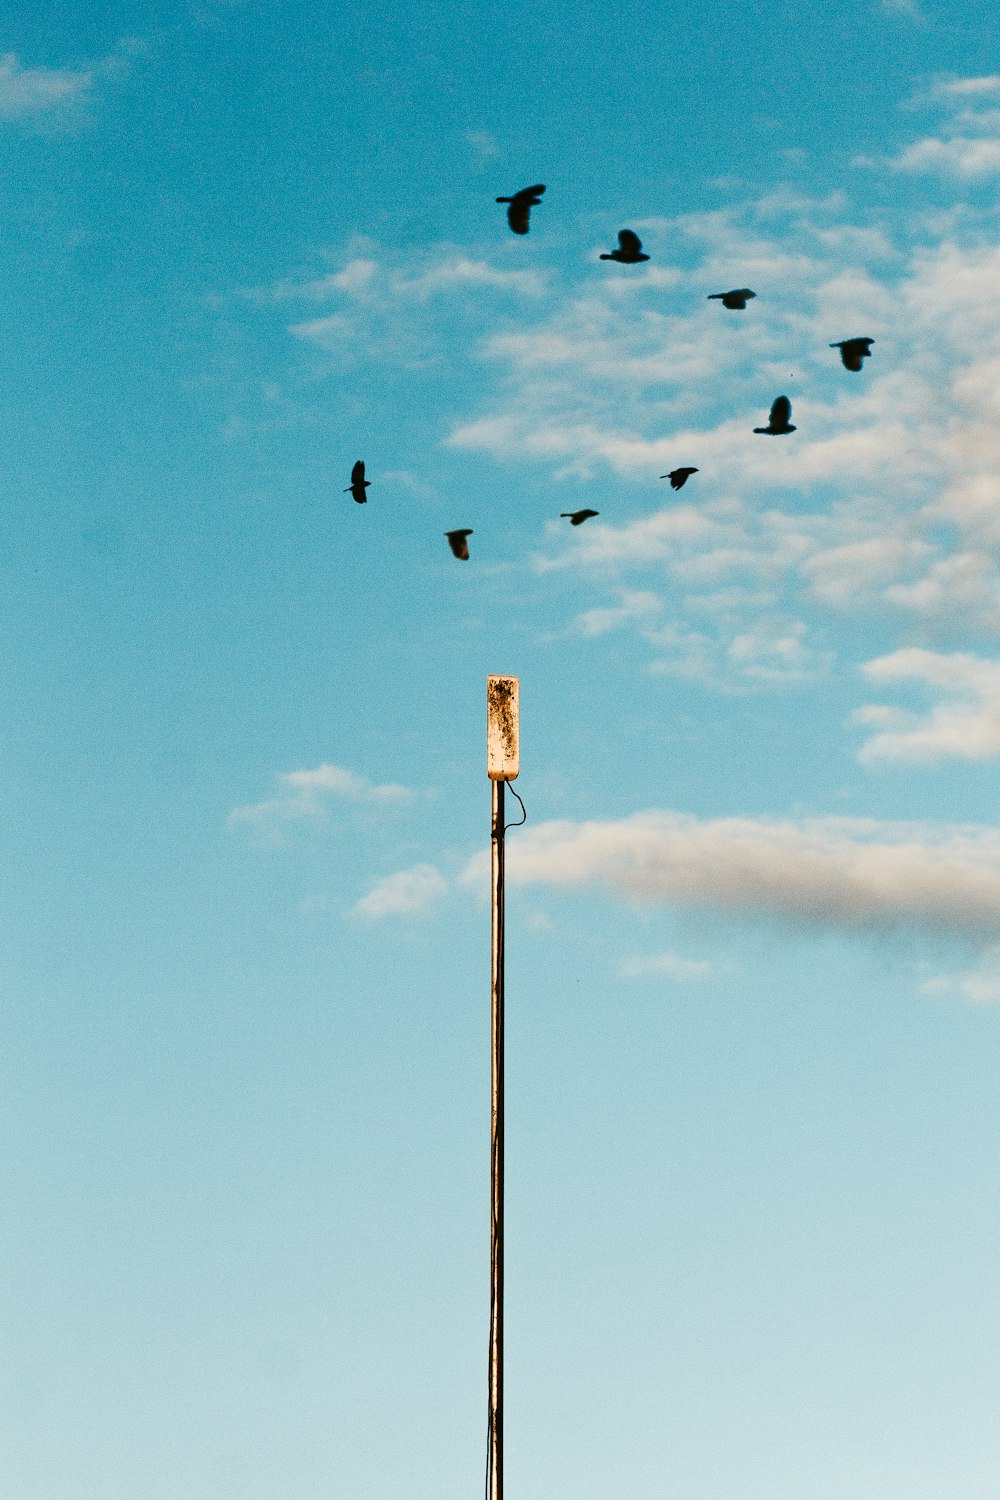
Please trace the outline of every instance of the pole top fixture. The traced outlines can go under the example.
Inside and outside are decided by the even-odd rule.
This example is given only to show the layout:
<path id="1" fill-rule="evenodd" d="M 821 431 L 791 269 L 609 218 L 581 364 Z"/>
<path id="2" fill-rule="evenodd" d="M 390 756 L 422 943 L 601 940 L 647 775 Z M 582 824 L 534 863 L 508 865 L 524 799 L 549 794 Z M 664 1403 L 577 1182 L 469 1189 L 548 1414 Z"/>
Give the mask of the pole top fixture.
<path id="1" fill-rule="evenodd" d="M 489 780 L 504 781 L 516 779 L 519 773 L 519 679 L 515 676 L 489 675 L 487 681 L 487 764 Z"/>

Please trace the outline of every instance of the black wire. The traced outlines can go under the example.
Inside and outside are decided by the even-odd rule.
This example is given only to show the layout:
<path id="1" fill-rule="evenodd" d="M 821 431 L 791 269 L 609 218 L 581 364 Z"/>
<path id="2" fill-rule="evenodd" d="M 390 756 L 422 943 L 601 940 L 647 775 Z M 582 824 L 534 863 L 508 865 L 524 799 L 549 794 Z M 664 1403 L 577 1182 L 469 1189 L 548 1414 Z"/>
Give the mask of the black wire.
<path id="1" fill-rule="evenodd" d="M 508 780 L 507 787 L 518 802 L 522 811 L 522 819 L 515 823 L 508 823 L 504 825 L 504 833 L 509 828 L 514 828 L 523 826 L 526 821 L 527 816 L 525 807 L 523 802 L 519 795 Z"/>

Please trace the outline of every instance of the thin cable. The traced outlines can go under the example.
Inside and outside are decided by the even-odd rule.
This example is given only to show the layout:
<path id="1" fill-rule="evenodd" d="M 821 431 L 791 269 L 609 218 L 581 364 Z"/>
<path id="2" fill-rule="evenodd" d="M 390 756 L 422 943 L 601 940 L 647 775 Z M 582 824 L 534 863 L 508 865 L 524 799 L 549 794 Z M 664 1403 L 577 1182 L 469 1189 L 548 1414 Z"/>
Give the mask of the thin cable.
<path id="1" fill-rule="evenodd" d="M 510 781 L 506 781 L 507 788 L 518 802 L 521 808 L 523 816 L 519 822 L 513 823 L 508 823 L 504 825 L 504 833 L 508 829 L 523 826 L 526 821 L 527 816 L 525 807 L 521 798 L 512 785 Z"/>

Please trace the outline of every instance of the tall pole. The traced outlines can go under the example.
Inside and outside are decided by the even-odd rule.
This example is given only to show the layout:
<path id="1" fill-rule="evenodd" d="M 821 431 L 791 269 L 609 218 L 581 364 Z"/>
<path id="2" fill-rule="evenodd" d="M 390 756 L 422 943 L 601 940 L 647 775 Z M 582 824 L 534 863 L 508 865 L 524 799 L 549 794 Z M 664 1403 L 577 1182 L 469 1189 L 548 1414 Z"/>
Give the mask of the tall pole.
<path id="1" fill-rule="evenodd" d="M 492 781 L 492 973 L 491 1000 L 492 1084 L 491 1129 L 491 1279 L 489 1471 L 490 1475 L 489 1500 L 503 1500 L 503 1426 L 504 1198 L 504 842 L 505 782 L 498 779 Z"/>
<path id="2" fill-rule="evenodd" d="M 505 782 L 519 775 L 519 683 L 517 677 L 490 675 L 487 684 L 487 767 L 492 786 L 491 870 L 492 874 L 491 1073 L 491 1268 L 490 1315 L 488 1500 L 503 1500 L 504 1273 L 504 870 Z"/>

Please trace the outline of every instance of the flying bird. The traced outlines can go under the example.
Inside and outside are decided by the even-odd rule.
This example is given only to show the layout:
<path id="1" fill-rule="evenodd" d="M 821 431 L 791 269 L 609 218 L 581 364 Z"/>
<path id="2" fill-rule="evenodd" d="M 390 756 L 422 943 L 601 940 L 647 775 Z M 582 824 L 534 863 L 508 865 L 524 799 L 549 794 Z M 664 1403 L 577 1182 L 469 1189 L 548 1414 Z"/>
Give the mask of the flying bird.
<path id="1" fill-rule="evenodd" d="M 467 538 L 473 534 L 472 529 L 456 529 L 445 533 L 452 553 L 458 560 L 469 560 L 470 555 Z"/>
<path id="2" fill-rule="evenodd" d="M 635 264 L 649 260 L 649 256 L 642 252 L 641 241 L 633 231 L 625 229 L 618 233 L 618 248 L 611 252 L 601 254 L 600 259 L 605 260 L 612 260 L 625 264 Z"/>
<path id="3" fill-rule="evenodd" d="M 541 196 L 546 190 L 545 185 L 540 184 L 522 189 L 508 197 L 497 197 L 496 202 L 508 204 L 507 216 L 509 225 L 514 234 L 524 235 L 528 233 L 530 209 L 541 203 Z"/>
<path id="4" fill-rule="evenodd" d="M 855 372 L 861 371 L 863 360 L 870 356 L 871 349 L 874 339 L 869 337 L 857 337 L 831 344 L 830 348 L 836 348 L 840 350 L 842 363 L 847 370 Z"/>
<path id="5" fill-rule="evenodd" d="M 796 427 L 790 423 L 789 419 L 791 415 L 791 402 L 787 396 L 782 395 L 776 398 L 771 407 L 767 426 L 754 428 L 755 433 L 770 435 L 782 435 L 797 431 Z"/>
<path id="6" fill-rule="evenodd" d="M 727 309 L 734 310 L 745 310 L 748 300 L 755 298 L 756 293 L 746 287 L 716 294 L 710 294 L 707 300 L 720 300 Z"/>
<path id="7" fill-rule="evenodd" d="M 675 469 L 668 474 L 660 476 L 661 480 L 665 478 L 670 480 L 671 486 L 674 490 L 680 490 L 684 485 L 689 477 L 700 471 L 695 467 L 688 466 Z"/>
<path id="8" fill-rule="evenodd" d="M 598 511 L 588 508 L 569 513 L 561 513 L 561 518 L 569 518 L 572 526 L 579 526 L 588 519 L 599 515 Z"/>
<path id="9" fill-rule="evenodd" d="M 361 504 L 366 503 L 366 489 L 371 483 L 365 479 L 365 462 L 359 459 L 353 466 L 351 474 L 351 484 L 345 488 L 344 493 L 350 492 L 355 502 Z"/>

